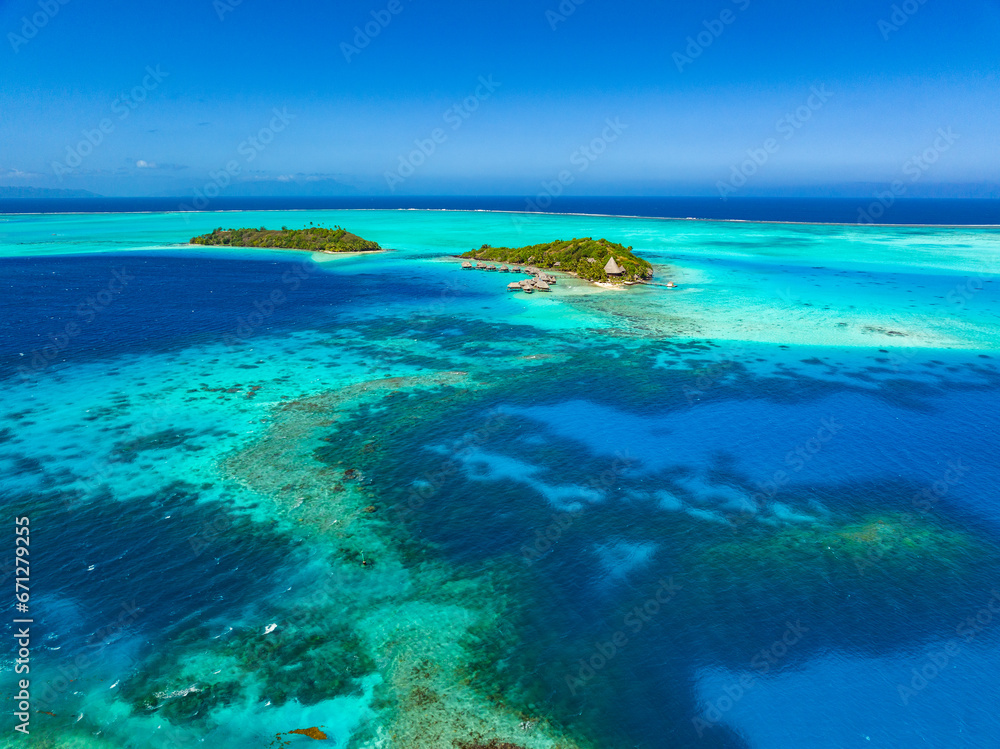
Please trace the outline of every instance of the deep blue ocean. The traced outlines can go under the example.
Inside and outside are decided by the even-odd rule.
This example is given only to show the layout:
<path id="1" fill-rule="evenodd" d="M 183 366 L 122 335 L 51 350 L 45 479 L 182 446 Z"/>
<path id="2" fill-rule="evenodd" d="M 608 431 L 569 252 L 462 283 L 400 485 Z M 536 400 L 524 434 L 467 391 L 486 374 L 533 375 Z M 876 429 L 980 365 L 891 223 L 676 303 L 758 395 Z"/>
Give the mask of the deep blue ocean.
<path id="1" fill-rule="evenodd" d="M 851 198 L 730 198 L 724 201 L 718 198 L 609 197 L 559 196 L 543 209 L 547 212 L 667 218 L 818 223 L 864 223 L 926 225 L 1000 225 L 1000 199 L 895 199 L 890 206 L 876 196 Z M 402 209 L 477 211 L 481 210 L 522 212 L 535 210 L 523 196 L 349 198 L 284 198 L 224 197 L 213 200 L 209 211 L 230 211 L 369 209 L 373 210 Z M 0 213 L 151 212 L 186 210 L 182 206 L 191 204 L 191 198 L 73 198 L 69 199 L 0 199 Z"/>
<path id="2" fill-rule="evenodd" d="M 303 214 L 6 216 L 0 224 L 0 498 L 8 516 L 32 517 L 33 741 L 55 747 L 262 747 L 313 741 L 287 731 L 318 726 L 337 747 L 443 746 L 492 738 L 517 746 L 769 749 L 869 747 L 991 748 L 1000 745 L 1000 366 L 996 230 L 799 227 L 539 216 L 519 226 L 500 214 L 382 210 L 374 214 L 321 210 L 296 202 Z M 681 288 L 603 290 L 563 277 L 549 297 L 507 294 L 505 275 L 462 271 L 452 256 L 480 243 L 597 233 L 632 245 Z M 295 253 L 197 248 L 186 239 L 221 222 L 250 225 L 318 220 L 342 224 L 394 252 L 330 259 Z M 923 213 L 949 224 L 999 223 L 980 205 L 940 205 Z M 682 203 L 592 202 L 573 210 L 661 215 Z M 792 220 L 834 221 L 849 208 L 803 202 Z M 748 202 L 726 218 L 777 219 L 780 205 Z"/>

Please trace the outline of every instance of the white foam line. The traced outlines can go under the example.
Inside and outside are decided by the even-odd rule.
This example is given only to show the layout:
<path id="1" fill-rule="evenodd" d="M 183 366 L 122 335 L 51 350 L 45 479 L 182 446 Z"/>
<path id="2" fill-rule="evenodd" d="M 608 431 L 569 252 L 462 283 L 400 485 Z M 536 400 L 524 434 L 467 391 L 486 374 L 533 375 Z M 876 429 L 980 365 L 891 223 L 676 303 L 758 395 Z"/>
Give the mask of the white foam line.
<path id="1" fill-rule="evenodd" d="M 682 221 L 712 223 L 737 223 L 806 226 L 839 226 L 863 228 L 924 228 L 971 229 L 1000 228 L 1000 224 L 869 224 L 843 222 L 819 222 L 740 219 L 724 219 L 689 217 L 663 217 L 626 214 L 603 214 L 597 213 L 521 211 L 494 209 L 405 208 L 273 208 L 269 209 L 222 209 L 198 211 L 109 211 L 0 213 L 7 216 L 29 216 L 34 215 L 55 216 L 104 215 L 147 215 L 235 213 L 300 212 L 391 211 L 413 211 L 469 213 L 491 213 L 533 216 L 574 216 L 581 217 L 642 219 L 660 221 Z"/>

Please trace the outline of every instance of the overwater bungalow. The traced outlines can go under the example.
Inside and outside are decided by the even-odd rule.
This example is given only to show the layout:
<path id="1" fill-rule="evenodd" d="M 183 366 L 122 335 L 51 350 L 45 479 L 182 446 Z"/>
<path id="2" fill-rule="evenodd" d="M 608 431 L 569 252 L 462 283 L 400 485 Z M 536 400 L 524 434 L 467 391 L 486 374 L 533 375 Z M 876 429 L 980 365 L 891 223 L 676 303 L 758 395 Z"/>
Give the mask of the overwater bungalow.
<path id="1" fill-rule="evenodd" d="M 497 266 L 492 264 L 491 264 L 486 267 L 487 272 L 488 271 L 497 271 Z"/>
<path id="2" fill-rule="evenodd" d="M 461 266 L 463 270 L 473 269 L 473 267 L 472 263 L 468 261 L 464 261 Z"/>
<path id="3" fill-rule="evenodd" d="M 523 288 L 519 282 L 512 282 L 507 285 L 507 289 L 509 292 L 514 291 L 514 292 L 519 291 Z"/>
<path id="4" fill-rule="evenodd" d="M 534 283 L 534 289 L 538 291 L 547 292 L 551 291 L 549 284 L 542 280 L 536 279 Z"/>
<path id="5" fill-rule="evenodd" d="M 500 273 L 501 272 L 509 272 L 509 268 L 505 265 L 501 265 L 499 268 Z"/>
<path id="6" fill-rule="evenodd" d="M 477 262 L 475 269 L 479 270 L 483 270 L 487 269 L 485 264 L 481 262 Z"/>
<path id="7" fill-rule="evenodd" d="M 527 286 L 522 283 L 521 286 L 523 292 L 528 294 L 533 293 L 534 289 L 532 286 Z"/>

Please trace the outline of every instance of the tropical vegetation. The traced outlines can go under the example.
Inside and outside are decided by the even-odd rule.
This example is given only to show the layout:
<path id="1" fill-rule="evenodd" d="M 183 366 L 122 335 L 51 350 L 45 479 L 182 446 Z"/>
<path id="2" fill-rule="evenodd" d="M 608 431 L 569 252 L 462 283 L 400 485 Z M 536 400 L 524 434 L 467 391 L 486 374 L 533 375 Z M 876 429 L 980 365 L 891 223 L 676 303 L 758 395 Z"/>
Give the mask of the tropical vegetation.
<path id="1" fill-rule="evenodd" d="M 192 238 L 191 244 L 292 249 L 320 252 L 354 252 L 375 251 L 383 249 L 375 242 L 366 240 L 338 226 L 331 229 L 315 226 L 299 230 L 289 229 L 283 226 L 280 230 L 269 230 L 264 227 L 258 229 L 246 228 L 225 230 L 220 227 L 208 234 Z"/>
<path id="2" fill-rule="evenodd" d="M 614 283 L 652 279 L 653 269 L 651 264 L 633 254 L 632 248 L 604 239 L 580 238 L 569 240 L 562 240 L 518 248 L 498 248 L 484 245 L 479 249 L 465 253 L 461 256 L 478 260 L 526 265 L 572 273 L 589 281 Z M 609 276 L 604 268 L 612 257 L 624 273 L 617 276 Z"/>

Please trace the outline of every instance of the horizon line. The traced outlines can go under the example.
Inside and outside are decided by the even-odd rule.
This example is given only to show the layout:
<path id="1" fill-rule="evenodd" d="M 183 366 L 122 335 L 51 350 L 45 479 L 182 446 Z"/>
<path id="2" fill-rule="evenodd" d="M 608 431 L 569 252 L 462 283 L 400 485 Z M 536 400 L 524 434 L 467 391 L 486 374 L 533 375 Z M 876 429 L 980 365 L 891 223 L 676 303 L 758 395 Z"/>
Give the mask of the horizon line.
<path id="1" fill-rule="evenodd" d="M 516 215 L 563 216 L 598 218 L 618 218 L 663 221 L 718 223 L 735 223 L 804 226 L 828 226 L 888 228 L 989 229 L 1000 229 L 1000 224 L 902 224 L 866 222 L 786 221 L 770 219 L 748 219 L 654 216 L 568 212 L 519 211 L 497 209 L 441 208 L 262 208 L 258 209 L 217 209 L 122 211 L 72 211 L 64 213 L 44 212 L 27 212 L 17 213 L 0 211 L 0 215 L 14 216 L 79 215 L 115 215 L 192 214 L 294 212 L 325 210 L 382 211 L 412 211 L 474 213 L 492 213 Z M 92 198 L 56 198 L 54 199 L 79 200 Z M 143 198 L 113 198 L 118 199 L 147 199 Z M 917 197 L 910 200 L 924 200 Z"/>

